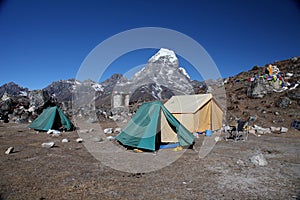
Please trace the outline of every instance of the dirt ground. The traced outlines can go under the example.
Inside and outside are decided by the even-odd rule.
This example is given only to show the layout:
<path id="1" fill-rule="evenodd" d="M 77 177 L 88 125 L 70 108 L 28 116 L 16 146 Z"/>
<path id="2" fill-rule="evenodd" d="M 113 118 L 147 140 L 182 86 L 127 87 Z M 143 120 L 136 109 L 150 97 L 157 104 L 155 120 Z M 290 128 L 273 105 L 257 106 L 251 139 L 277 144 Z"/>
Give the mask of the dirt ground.
<path id="1" fill-rule="evenodd" d="M 280 135 L 276 134 L 263 135 L 259 138 L 251 134 L 247 141 L 221 141 L 216 144 L 213 149 L 204 159 L 200 159 L 197 152 L 191 149 L 186 150 L 180 158 L 165 168 L 147 173 L 130 173 L 118 171 L 104 165 L 92 156 L 86 149 L 83 143 L 75 143 L 79 135 L 75 132 L 64 133 L 60 136 L 53 137 L 44 133 L 38 133 L 27 128 L 28 124 L 6 124 L 0 123 L 0 199 L 129 199 L 300 199 L 300 133 L 295 131 Z M 267 166 L 257 166 L 250 162 L 249 158 L 258 153 L 262 153 L 268 162 Z M 42 142 L 55 141 L 55 146 L 49 149 L 41 147 Z M 205 136 L 200 136 L 196 141 L 195 146 L 197 150 Z M 4 153 L 9 146 L 14 146 L 14 153 L 8 155 Z M 71 141 L 67 143 L 60 142 L 63 138 L 67 138 Z"/>

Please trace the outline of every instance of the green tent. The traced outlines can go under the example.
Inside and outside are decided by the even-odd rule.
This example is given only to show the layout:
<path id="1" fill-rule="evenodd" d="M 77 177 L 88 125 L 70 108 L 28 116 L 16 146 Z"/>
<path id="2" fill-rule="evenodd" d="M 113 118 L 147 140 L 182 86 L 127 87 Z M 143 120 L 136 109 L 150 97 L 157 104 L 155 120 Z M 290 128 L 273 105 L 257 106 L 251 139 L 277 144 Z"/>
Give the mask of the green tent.
<path id="1" fill-rule="evenodd" d="M 116 140 L 118 140 L 122 145 L 126 146 L 154 151 L 159 149 L 160 144 L 165 143 L 178 143 L 182 146 L 189 146 L 193 144 L 194 140 L 194 136 L 168 111 L 162 103 L 158 101 L 159 102 L 150 102 L 142 104 L 135 114 L 121 133 L 116 136 Z"/>
<path id="2" fill-rule="evenodd" d="M 36 130 L 40 130 L 47 131 L 50 129 L 56 129 L 56 130 L 63 126 L 68 131 L 72 129 L 73 127 L 72 123 L 70 121 L 66 115 L 56 106 L 52 107 L 49 107 L 42 112 L 28 127 Z"/>

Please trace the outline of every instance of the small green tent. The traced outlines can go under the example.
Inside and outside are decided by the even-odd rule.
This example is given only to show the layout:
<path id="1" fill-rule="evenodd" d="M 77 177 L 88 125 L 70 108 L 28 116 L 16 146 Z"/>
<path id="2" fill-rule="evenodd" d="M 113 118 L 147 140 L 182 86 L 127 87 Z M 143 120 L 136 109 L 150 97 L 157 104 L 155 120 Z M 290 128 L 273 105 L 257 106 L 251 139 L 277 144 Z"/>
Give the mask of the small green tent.
<path id="1" fill-rule="evenodd" d="M 116 136 L 116 140 L 125 146 L 144 149 L 152 151 L 158 150 L 161 143 L 167 142 L 172 143 L 179 142 L 179 145 L 184 146 L 188 146 L 193 144 L 194 140 L 194 136 L 168 111 L 162 103 L 158 101 L 159 102 L 150 102 L 142 104 L 135 114 L 121 133 Z"/>
<path id="2" fill-rule="evenodd" d="M 72 123 L 70 121 L 67 116 L 63 113 L 61 109 L 60 109 L 56 106 L 52 107 L 49 107 L 42 112 L 28 127 L 36 130 L 40 130 L 47 131 L 50 129 L 58 129 L 63 126 L 68 131 L 72 129 L 73 127 Z"/>

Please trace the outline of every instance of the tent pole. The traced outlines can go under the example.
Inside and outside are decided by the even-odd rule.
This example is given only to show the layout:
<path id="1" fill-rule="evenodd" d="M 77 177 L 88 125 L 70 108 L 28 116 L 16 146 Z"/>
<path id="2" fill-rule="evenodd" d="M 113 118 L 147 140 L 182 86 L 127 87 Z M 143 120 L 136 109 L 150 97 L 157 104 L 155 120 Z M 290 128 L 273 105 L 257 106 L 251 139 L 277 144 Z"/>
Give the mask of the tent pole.
<path id="1" fill-rule="evenodd" d="M 212 130 L 212 105 L 213 107 L 212 102 L 213 104 L 212 100 L 209 101 L 211 101 L 210 105 L 211 103 L 210 110 L 211 113 L 210 114 L 210 130 Z"/>

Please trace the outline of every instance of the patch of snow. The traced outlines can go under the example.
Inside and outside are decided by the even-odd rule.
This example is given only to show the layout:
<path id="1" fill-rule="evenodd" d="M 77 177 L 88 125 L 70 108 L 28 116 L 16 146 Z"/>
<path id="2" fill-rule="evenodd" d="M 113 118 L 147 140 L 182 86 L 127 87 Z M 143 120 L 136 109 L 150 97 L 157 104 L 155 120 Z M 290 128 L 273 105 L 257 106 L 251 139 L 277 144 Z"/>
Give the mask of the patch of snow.
<path id="1" fill-rule="evenodd" d="M 95 83 L 91 85 L 94 89 L 96 91 L 100 91 L 101 93 L 104 89 L 102 85 L 97 83 Z"/>
<path id="2" fill-rule="evenodd" d="M 164 48 L 161 48 L 156 54 L 149 59 L 149 62 L 153 62 L 158 60 L 162 57 L 168 57 L 168 59 L 171 63 L 175 64 L 178 63 L 178 60 L 175 53 L 174 52 L 174 51 Z"/>
<path id="3" fill-rule="evenodd" d="M 80 85 L 82 83 L 77 80 L 75 80 L 75 84 Z"/>
<path id="4" fill-rule="evenodd" d="M 20 94 L 18 95 L 23 96 L 25 97 L 28 96 L 28 93 L 25 91 L 20 91 Z"/>
<path id="5" fill-rule="evenodd" d="M 154 91 L 151 92 L 153 97 L 156 99 L 158 99 L 158 98 Z"/>
<path id="6" fill-rule="evenodd" d="M 190 76 L 189 75 L 183 67 L 179 67 L 181 68 L 178 68 L 180 72 L 184 75 L 189 79 L 190 79 Z"/>

